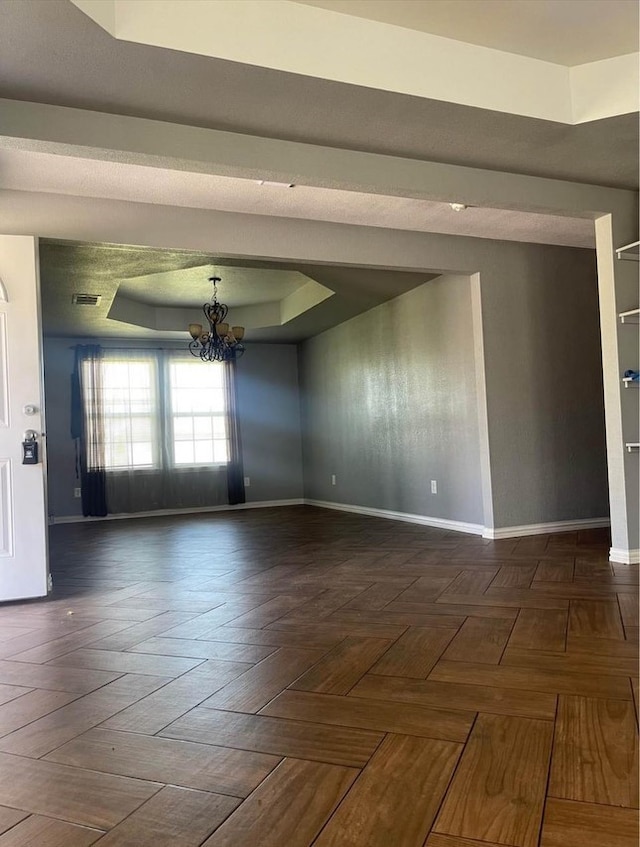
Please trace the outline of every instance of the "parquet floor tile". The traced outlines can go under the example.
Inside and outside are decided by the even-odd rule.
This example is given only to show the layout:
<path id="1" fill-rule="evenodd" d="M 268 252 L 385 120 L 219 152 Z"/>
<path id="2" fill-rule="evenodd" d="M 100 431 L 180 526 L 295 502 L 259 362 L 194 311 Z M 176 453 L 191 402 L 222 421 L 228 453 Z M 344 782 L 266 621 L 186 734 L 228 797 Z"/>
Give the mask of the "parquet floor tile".
<path id="1" fill-rule="evenodd" d="M 0 833 L 3 833 L 12 828 L 22 820 L 28 817 L 28 813 L 26 812 L 0 806 Z"/>
<path id="2" fill-rule="evenodd" d="M 106 847 L 128 847 L 132 845 L 139 847 L 196 847 L 231 814 L 240 802 L 234 798 L 171 786 L 165 786 L 157 794 L 104 836 L 98 843 Z"/>
<path id="3" fill-rule="evenodd" d="M 633 705 L 628 702 L 567 696 L 560 696 L 549 793 L 552 797 L 625 807 L 638 807 L 638 736 Z"/>
<path id="4" fill-rule="evenodd" d="M 165 685 L 144 698 L 121 710 L 111 718 L 105 721 L 104 726 L 108 728 L 150 734 L 154 734 L 238 677 L 253 666 L 247 663 L 223 662 L 208 660 L 191 671 Z"/>
<path id="5" fill-rule="evenodd" d="M 83 827 L 58 820 L 35 815 L 27 818 L 0 837 L 0 847 L 25 847 L 25 845 L 47 845 L 47 847 L 88 847 L 96 842 L 105 833 L 93 828 Z"/>
<path id="6" fill-rule="evenodd" d="M 98 724 L 167 683 L 169 678 L 128 675 L 124 675 L 115 681 L 44 716 L 0 738 L 0 750 L 20 755 L 39 758 L 84 731 Z"/>
<path id="7" fill-rule="evenodd" d="M 361 844 L 370 847 L 384 847 L 395 842 L 410 847 L 421 847 L 432 824 L 461 750 L 460 745 L 431 739 L 389 734 L 372 757 L 316 842 L 317 847 L 356 847 Z"/>
<path id="8" fill-rule="evenodd" d="M 100 729 L 92 729 L 60 747 L 46 757 L 47 761 L 95 769 L 105 773 L 127 776 L 245 798 L 282 760 L 276 756 L 159 737 Z"/>
<path id="9" fill-rule="evenodd" d="M 432 709 L 407 703 L 385 702 L 357 697 L 342 697 L 290 690 L 284 691 L 261 710 L 260 714 L 308 722 L 350 727 L 454 741 L 465 741 L 475 718 L 475 713 L 442 709 Z"/>
<path id="10" fill-rule="evenodd" d="M 53 593 L 46 601 L 7 604 L 0 609 L 0 847 L 463 847 L 634 847 L 638 842 L 638 567 L 609 564 L 607 531 L 598 530 L 494 541 L 448 531 L 307 507 L 269 509 L 51 527 Z"/>
<path id="11" fill-rule="evenodd" d="M 261 845 L 265 847 L 304 847 L 312 843 L 322 826 L 352 785 L 358 773 L 355 769 L 309 761 L 285 760 L 255 791 L 226 822 L 223 826 L 204 843 L 203 847 L 235 847 L 239 845 Z"/>
<path id="12" fill-rule="evenodd" d="M 465 682 L 443 682 L 431 679 L 421 680 L 398 677 L 387 677 L 368 674 L 350 691 L 349 697 L 361 697 L 390 702 L 410 703 L 440 709 L 454 708 L 477 712 L 482 711 L 497 714 L 532 717 L 553 720 L 556 712 L 556 694 L 532 690 L 523 691 L 507 687 L 500 687 L 495 684 L 472 684 Z M 481 670 L 477 678 L 482 679 Z"/>
<path id="13" fill-rule="evenodd" d="M 195 708 L 165 728 L 160 734 L 165 737 L 270 754 L 278 756 L 312 760 L 358 768 L 363 767 L 383 739 L 383 733 L 340 726 L 329 726 L 314 722 L 303 722 L 295 720 L 284 720 L 258 715 L 249 715 L 205 708 Z"/>
<path id="14" fill-rule="evenodd" d="M 545 796 L 545 785 L 552 745 L 553 728 L 550 722 L 504 716 L 481 714 L 477 719 L 434 827 L 436 832 L 483 840 L 494 841 L 519 847 L 534 847 L 538 841 Z"/>
<path id="15" fill-rule="evenodd" d="M 565 650 L 568 612 L 559 610 L 521 609 L 519 613 L 508 642 L 510 647 L 529 649 L 534 649 L 563 652 Z"/>
<path id="16" fill-rule="evenodd" d="M 540 847 L 584 847 L 590 845 L 601 847 L 637 847 L 639 831 L 637 811 L 627 808 L 561 800 L 549 798 L 546 805 Z"/>

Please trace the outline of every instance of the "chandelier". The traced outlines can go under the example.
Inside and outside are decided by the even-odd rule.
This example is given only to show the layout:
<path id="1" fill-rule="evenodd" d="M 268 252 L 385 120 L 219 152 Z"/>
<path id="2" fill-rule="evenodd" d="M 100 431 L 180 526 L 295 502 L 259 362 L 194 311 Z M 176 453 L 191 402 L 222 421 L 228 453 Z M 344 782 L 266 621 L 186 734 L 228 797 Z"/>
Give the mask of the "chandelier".
<path id="1" fill-rule="evenodd" d="M 242 341 L 245 331 L 244 327 L 238 326 L 230 327 L 225 320 L 228 312 L 228 307 L 217 300 L 217 284 L 221 281 L 220 277 L 215 276 L 208 279 L 213 285 L 213 295 L 211 301 L 204 304 L 203 309 L 209 329 L 203 329 L 203 325 L 196 323 L 189 324 L 189 330 L 192 340 L 189 344 L 189 352 L 205 361 L 218 361 L 223 362 L 237 359 L 246 351 Z"/>

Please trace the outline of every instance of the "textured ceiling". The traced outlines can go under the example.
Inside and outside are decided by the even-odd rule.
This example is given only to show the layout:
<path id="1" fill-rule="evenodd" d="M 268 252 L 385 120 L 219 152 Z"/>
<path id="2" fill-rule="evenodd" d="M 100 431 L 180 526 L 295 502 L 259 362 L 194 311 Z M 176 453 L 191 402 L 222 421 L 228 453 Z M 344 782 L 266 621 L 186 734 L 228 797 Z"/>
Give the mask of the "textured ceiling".
<path id="1" fill-rule="evenodd" d="M 211 276 L 218 275 L 222 278 L 217 287 L 218 299 L 230 306 L 252 305 L 282 300 L 305 284 L 307 278 L 295 271 L 284 269 L 279 270 L 239 267 L 226 267 L 207 264 L 193 268 L 167 271 L 126 279 L 119 285 L 118 293 L 126 297 L 145 304 L 199 308 L 212 294 Z"/>
<path id="2" fill-rule="evenodd" d="M 283 325 L 247 331 L 247 341 L 297 342 L 325 330 L 434 278 L 438 274 L 336 267 L 311 266 L 241 260 L 184 251 L 164 251 L 121 245 L 80 244 L 40 240 L 40 269 L 42 300 L 43 329 L 45 336 L 149 338 L 176 337 L 174 332 L 162 333 L 109 319 L 108 314 L 119 287 L 128 296 L 151 304 L 161 302 L 160 294 L 149 290 L 149 281 L 138 278 L 159 273 L 162 286 L 170 286 L 169 300 L 172 306 L 197 304 L 193 319 L 197 321 L 200 303 L 209 298 L 210 289 L 205 282 L 212 265 L 226 282 L 220 292 L 229 303 L 262 303 L 273 298 L 274 291 L 283 296 L 307 276 L 335 292 L 333 296 Z M 72 305 L 71 298 L 75 292 L 102 295 L 97 307 Z M 202 287 L 202 300 L 196 300 L 193 290 L 194 282 Z M 240 289 L 237 298 L 233 291 L 236 282 Z M 191 269 L 188 274 L 174 272 Z"/>
<path id="3" fill-rule="evenodd" d="M 629 115 L 572 126 L 316 79 L 204 57 L 115 40 L 66 0 L 0 0 L 0 96 L 149 118 L 336 147 L 617 187 L 636 187 L 638 182 L 638 116 Z"/>
<path id="4" fill-rule="evenodd" d="M 638 51 L 639 6 L 636 0 L 480 0 L 374 0 L 294 0 L 299 3 L 420 31 L 569 66 L 596 61 Z"/>
<path id="5" fill-rule="evenodd" d="M 457 214 L 447 203 L 305 186 L 287 188 L 264 186 L 253 180 L 232 178 L 196 173 L 22 151 L 0 150 L 0 187 L 28 191 L 41 191 L 252 214 L 267 215 L 407 230 L 591 248 L 595 246 L 593 221 L 589 220 L 499 209 L 471 208 Z"/>

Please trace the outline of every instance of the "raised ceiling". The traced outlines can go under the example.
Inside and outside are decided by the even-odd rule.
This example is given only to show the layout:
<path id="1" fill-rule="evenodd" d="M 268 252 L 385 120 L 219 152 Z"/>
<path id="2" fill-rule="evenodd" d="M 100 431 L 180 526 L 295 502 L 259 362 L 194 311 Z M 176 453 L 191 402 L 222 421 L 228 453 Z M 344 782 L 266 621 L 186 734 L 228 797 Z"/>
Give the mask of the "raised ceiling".
<path id="1" fill-rule="evenodd" d="M 212 293 L 211 276 L 222 275 L 217 287 L 218 298 L 231 308 L 237 308 L 283 300 L 293 294 L 308 282 L 309 278 L 297 271 L 286 268 L 277 269 L 219 265 L 216 261 L 187 268 L 172 268 L 162 271 L 150 271 L 146 269 L 137 276 L 123 278 L 118 287 L 118 294 L 149 305 L 199 309 Z M 110 248 L 105 248 L 104 252 L 108 253 Z"/>
<path id="2" fill-rule="evenodd" d="M 481 0 L 429 0 L 425 2 L 409 0 L 293 0 L 298 3 L 445 37 L 572 67 L 638 51 L 639 7 L 637 0 Z"/>
<path id="3" fill-rule="evenodd" d="M 105 338 L 182 339 L 188 341 L 187 327 L 189 322 L 202 322 L 201 304 L 212 295 L 208 279 L 214 272 L 223 278 L 219 291 L 220 299 L 228 304 L 230 323 L 246 325 L 246 341 L 297 342 L 323 331 L 434 278 L 438 273 L 413 273 L 398 271 L 249 261 L 178 250 L 157 250 L 113 244 L 80 244 L 42 240 L 40 244 L 40 268 L 44 336 Z M 72 300 L 75 293 L 100 295 L 98 306 L 76 305 Z"/>
<path id="4" fill-rule="evenodd" d="M 491 0 L 475 0 L 466 31 L 486 33 L 483 13 L 485 6 L 508 49 L 484 46 L 426 31 L 427 13 L 419 30 L 366 17 L 286 0 L 204 0 L 188 3 L 159 0 L 72 0 L 83 11 L 114 38 L 352 84 L 570 124 L 580 123 L 635 111 L 640 97 L 637 42 L 628 52 L 629 16 L 617 14 L 620 4 L 610 3 L 587 23 L 591 43 L 600 24 L 622 52 L 603 59 L 570 66 L 509 51 L 514 40 L 524 47 L 532 40 L 534 51 L 544 32 L 544 22 L 558 33 L 550 41 L 557 45 L 563 37 L 570 44 L 581 42 L 580 12 L 571 12 L 566 0 L 544 0 L 537 15 L 513 12 L 504 15 L 506 26 L 501 27 L 502 15 L 493 13 Z M 452 24 L 458 19 L 457 2 L 447 16 Z M 417 7 L 429 7 L 429 0 L 414 0 Z M 393 11 L 395 2 L 385 4 Z M 573 3 L 574 11 L 582 4 Z"/>
<path id="5" fill-rule="evenodd" d="M 114 39 L 67 0 L 0 0 L 0 97 L 54 104 L 148 118 L 194 126 L 223 129 L 245 134 L 430 161 L 632 189 L 638 185 L 638 116 L 628 115 L 573 126 L 298 75 Z"/>

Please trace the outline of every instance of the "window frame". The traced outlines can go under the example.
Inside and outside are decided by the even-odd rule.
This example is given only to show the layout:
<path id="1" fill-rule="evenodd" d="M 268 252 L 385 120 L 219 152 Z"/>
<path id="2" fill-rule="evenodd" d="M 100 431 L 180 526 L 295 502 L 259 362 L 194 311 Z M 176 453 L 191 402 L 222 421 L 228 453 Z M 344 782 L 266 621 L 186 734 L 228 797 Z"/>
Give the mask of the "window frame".
<path id="1" fill-rule="evenodd" d="M 187 358 L 183 351 L 161 350 L 149 350 L 142 348 L 133 348 L 129 350 L 103 348 L 104 356 L 100 364 L 101 374 L 101 384 L 99 388 L 102 402 L 104 471 L 108 474 L 156 474 L 166 472 L 187 472 L 200 469 L 226 467 L 229 463 L 228 412 L 224 372 L 220 389 L 222 396 L 222 410 L 218 412 L 174 412 L 173 407 L 175 386 L 172 381 L 171 365 L 175 363 L 186 363 L 198 366 L 198 361 Z M 151 369 L 151 408 L 149 412 L 129 412 L 122 414 L 106 412 L 105 371 L 109 364 L 118 364 L 146 363 Z M 132 422 L 136 419 L 149 419 L 151 427 L 152 464 L 137 465 L 108 465 L 107 460 L 107 445 L 117 443 L 107 437 L 108 422 L 119 420 Z M 189 419 L 194 422 L 191 439 L 185 439 L 183 443 L 192 444 L 194 453 L 199 440 L 211 443 L 214 456 L 217 442 L 225 442 L 227 460 L 177 463 L 176 455 L 175 421 L 181 418 Z M 196 439 L 195 422 L 197 418 L 222 421 L 224 428 L 224 438 L 215 438 L 213 423 L 211 429 L 212 435 L 211 439 Z M 128 454 L 132 456 L 132 445 L 136 443 L 127 439 Z M 128 386 L 129 400 L 135 389 Z M 224 367 L 223 363 L 210 363 L 214 367 Z M 91 401 L 85 394 L 82 399 L 85 404 Z"/>
<path id="2" fill-rule="evenodd" d="M 228 411 L 226 405 L 226 401 L 224 381 L 225 377 L 222 373 L 222 384 L 220 389 L 223 397 L 223 407 L 221 412 L 175 412 L 172 407 L 174 386 L 171 379 L 171 364 L 176 363 L 181 363 L 196 367 L 199 361 L 190 359 L 183 355 L 170 353 L 165 357 L 164 380 L 164 412 L 166 431 L 166 440 L 167 448 L 171 451 L 170 460 L 170 467 L 174 470 L 187 470 L 191 468 L 196 469 L 207 467 L 223 467 L 229 464 L 228 434 L 227 421 Z M 180 463 L 176 462 L 176 442 L 174 421 L 179 418 L 193 419 L 198 418 L 204 418 L 212 420 L 215 418 L 222 419 L 225 433 L 224 438 L 217 439 L 213 436 L 208 440 L 212 442 L 215 456 L 215 441 L 225 441 L 227 458 L 223 461 Z M 209 366 L 224 368 L 223 363 L 205 363 Z M 196 442 L 195 433 L 191 441 L 185 440 L 185 443 L 190 443 L 194 445 L 194 455 Z"/>

